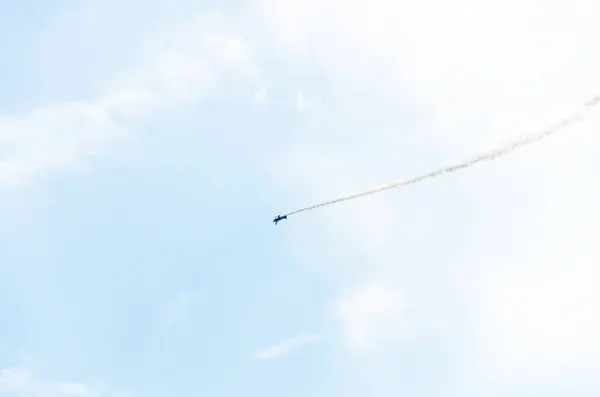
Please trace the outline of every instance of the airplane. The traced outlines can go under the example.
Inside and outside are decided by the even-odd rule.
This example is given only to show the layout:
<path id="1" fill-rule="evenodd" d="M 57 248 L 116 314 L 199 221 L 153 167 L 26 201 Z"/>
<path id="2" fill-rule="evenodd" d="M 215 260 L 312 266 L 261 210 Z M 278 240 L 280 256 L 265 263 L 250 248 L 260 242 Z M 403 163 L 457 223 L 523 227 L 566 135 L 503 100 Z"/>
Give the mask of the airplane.
<path id="1" fill-rule="evenodd" d="M 284 219 L 287 219 L 287 216 L 286 215 L 282 216 L 278 215 L 273 221 L 275 224 L 275 225 L 280 221 Z"/>

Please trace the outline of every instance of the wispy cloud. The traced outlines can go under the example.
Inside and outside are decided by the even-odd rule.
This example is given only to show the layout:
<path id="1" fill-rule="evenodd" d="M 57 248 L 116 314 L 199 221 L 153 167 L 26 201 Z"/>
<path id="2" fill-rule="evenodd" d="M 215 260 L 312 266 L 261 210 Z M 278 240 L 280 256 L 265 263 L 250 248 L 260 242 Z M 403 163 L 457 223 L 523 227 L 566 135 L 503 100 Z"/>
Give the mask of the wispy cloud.
<path id="1" fill-rule="evenodd" d="M 5 393 L 10 393 L 17 396 L 62 397 L 86 397 L 92 395 L 92 390 L 86 384 L 74 382 L 46 380 L 38 378 L 32 373 L 30 369 L 23 367 L 15 367 L 0 370 L 0 395 L 5 395 Z"/>
<path id="2" fill-rule="evenodd" d="M 268 90 L 271 86 L 272 85 L 268 84 L 258 91 L 255 92 L 254 97 L 254 103 L 257 105 L 262 105 L 267 103 L 268 99 Z"/>
<path id="3" fill-rule="evenodd" d="M 297 94 L 296 107 L 298 111 L 301 111 L 305 109 L 306 105 L 306 101 L 304 97 L 304 95 L 302 91 L 298 91 Z"/>
<path id="4" fill-rule="evenodd" d="M 0 118 L 0 185 L 21 186 L 48 172 L 84 166 L 91 156 L 101 155 L 114 144 L 135 139 L 135 134 L 128 128 L 127 117 L 146 113 L 166 103 L 195 99 L 200 93 L 213 91 L 222 76 L 252 80 L 259 73 L 253 63 L 250 48 L 243 38 L 227 33 L 227 26 L 218 18 L 199 18 L 164 39 L 155 56 L 148 63 L 118 78 L 102 97 L 93 100 L 59 104 L 36 110 L 22 117 L 10 118 Z"/>
<path id="5" fill-rule="evenodd" d="M 194 301 L 194 296 L 189 293 L 182 293 L 178 295 L 163 309 L 161 319 L 162 324 L 166 329 L 170 329 L 185 319 Z"/>
<path id="6" fill-rule="evenodd" d="M 342 296 L 336 303 L 335 312 L 342 325 L 346 341 L 349 347 L 356 351 L 366 351 L 377 345 L 379 341 L 385 340 L 400 333 L 404 311 L 404 300 L 400 293 L 392 287 L 381 284 L 372 284 L 355 288 L 346 295 Z"/>
<path id="7" fill-rule="evenodd" d="M 454 395 L 504 395 L 514 393 L 544 394 L 545 390 L 582 390 L 598 394 L 600 386 L 584 387 L 581 378 L 594 379 L 600 360 L 599 317 L 592 314 L 600 299 L 589 280 L 598 280 L 598 246 L 589 241 L 591 225 L 598 222 L 598 184 L 592 173 L 599 165 L 590 148 L 598 146 L 597 121 L 588 128 L 576 127 L 554 140 L 499 163 L 403 193 L 385 195 L 318 213 L 323 219 L 323 233 L 305 242 L 320 247 L 324 239 L 334 252 L 348 252 L 344 266 L 334 267 L 341 292 L 335 306 L 341 333 L 351 349 L 400 335 L 402 330 L 420 328 L 419 341 L 445 340 L 435 353 L 448 360 L 444 372 L 468 389 L 480 382 L 480 388 L 472 394 L 450 391 Z M 592 15 L 598 6 L 590 0 L 575 8 L 566 3 L 544 10 L 544 23 L 536 19 L 543 7 L 532 1 L 493 2 L 484 6 L 473 2 L 426 0 L 407 7 L 391 1 L 352 1 L 355 12 L 345 14 L 342 22 L 332 8 L 318 7 L 317 1 L 261 1 L 275 34 L 293 52 L 322 66 L 339 100 L 330 107 L 330 124 L 344 120 L 345 130 L 329 129 L 303 148 L 292 147 L 275 169 L 285 176 L 282 183 L 301 186 L 296 194 L 335 198 L 335 183 L 347 174 L 349 191 L 376 181 L 390 180 L 450 161 L 458 160 L 518 135 L 540 129 L 598 92 L 600 57 L 591 56 L 599 26 L 585 15 Z M 384 278 L 386 287 L 347 283 L 347 279 Z M 554 21 L 569 23 L 569 34 L 555 32 Z M 430 348 L 409 341 L 425 355 L 431 354 Z M 404 357 L 396 356 L 391 362 L 405 365 Z M 390 109 L 411 108 L 400 116 Z M 380 373 L 373 375 L 372 384 L 381 383 Z M 416 46 L 413 37 L 422 38 Z"/>
<path id="8" fill-rule="evenodd" d="M 297 349 L 303 345 L 321 340 L 319 336 L 310 334 L 303 334 L 290 339 L 284 340 L 275 345 L 260 351 L 254 354 L 254 358 L 260 360 L 265 360 L 276 359 L 288 354 Z"/>

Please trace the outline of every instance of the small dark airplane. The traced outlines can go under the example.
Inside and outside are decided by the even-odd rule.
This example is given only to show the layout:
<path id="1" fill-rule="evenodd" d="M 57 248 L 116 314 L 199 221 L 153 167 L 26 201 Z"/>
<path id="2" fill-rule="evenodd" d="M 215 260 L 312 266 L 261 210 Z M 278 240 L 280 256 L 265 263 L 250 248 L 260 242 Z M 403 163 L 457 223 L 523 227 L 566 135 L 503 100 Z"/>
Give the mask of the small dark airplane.
<path id="1" fill-rule="evenodd" d="M 273 221 L 275 224 L 275 225 L 280 221 L 284 219 L 287 219 L 287 216 L 282 216 L 278 215 Z"/>

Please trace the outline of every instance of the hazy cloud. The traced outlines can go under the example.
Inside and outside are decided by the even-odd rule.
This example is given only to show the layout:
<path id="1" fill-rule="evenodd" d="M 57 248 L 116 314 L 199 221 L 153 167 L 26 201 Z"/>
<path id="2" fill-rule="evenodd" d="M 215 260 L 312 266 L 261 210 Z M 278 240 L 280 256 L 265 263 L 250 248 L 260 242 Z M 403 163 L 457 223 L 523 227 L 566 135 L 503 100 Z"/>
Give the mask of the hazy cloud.
<path id="1" fill-rule="evenodd" d="M 300 335 L 293 338 L 282 341 L 275 345 L 255 353 L 254 358 L 261 360 L 265 360 L 276 359 L 288 354 L 297 349 L 303 345 L 314 342 L 320 339 L 317 335 Z"/>

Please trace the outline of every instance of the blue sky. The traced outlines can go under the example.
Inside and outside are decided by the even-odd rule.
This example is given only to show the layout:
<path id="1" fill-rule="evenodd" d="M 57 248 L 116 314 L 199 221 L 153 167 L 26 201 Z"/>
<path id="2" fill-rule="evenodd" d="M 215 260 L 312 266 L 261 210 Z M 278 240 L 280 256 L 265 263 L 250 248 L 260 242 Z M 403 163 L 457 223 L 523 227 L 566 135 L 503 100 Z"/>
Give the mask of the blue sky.
<path id="1" fill-rule="evenodd" d="M 521 150 L 508 158 L 404 189 L 296 215 L 274 227 L 271 220 L 276 214 L 442 166 L 549 124 L 598 93 L 600 62 L 596 49 L 598 3 L 593 1 L 411 2 L 374 1 L 252 0 L 246 2 L 150 1 L 3 1 L 0 12 L 0 170 L 0 397 L 89 397 L 201 395 L 376 396 L 588 396 L 599 394 L 600 338 L 599 250 L 595 240 L 599 211 L 597 115 L 535 147 Z"/>

